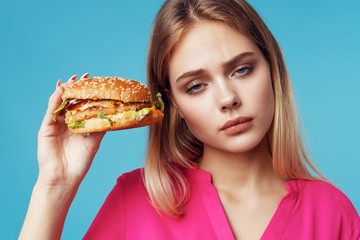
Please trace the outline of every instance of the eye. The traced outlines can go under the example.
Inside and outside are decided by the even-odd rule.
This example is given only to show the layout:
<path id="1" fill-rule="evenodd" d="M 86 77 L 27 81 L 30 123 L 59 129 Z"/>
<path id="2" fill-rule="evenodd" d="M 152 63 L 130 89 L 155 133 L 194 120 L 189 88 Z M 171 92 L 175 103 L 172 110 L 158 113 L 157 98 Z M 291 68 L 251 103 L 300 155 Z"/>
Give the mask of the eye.
<path id="1" fill-rule="evenodd" d="M 204 84 L 196 82 L 193 82 L 189 83 L 186 87 L 186 93 L 191 94 L 193 94 L 200 93 L 202 90 L 203 92 Z"/>
<path id="2" fill-rule="evenodd" d="M 248 74 L 252 71 L 253 67 L 249 65 L 245 65 L 241 66 L 235 69 L 235 70 L 231 75 L 231 77 L 240 77 L 244 76 Z"/>

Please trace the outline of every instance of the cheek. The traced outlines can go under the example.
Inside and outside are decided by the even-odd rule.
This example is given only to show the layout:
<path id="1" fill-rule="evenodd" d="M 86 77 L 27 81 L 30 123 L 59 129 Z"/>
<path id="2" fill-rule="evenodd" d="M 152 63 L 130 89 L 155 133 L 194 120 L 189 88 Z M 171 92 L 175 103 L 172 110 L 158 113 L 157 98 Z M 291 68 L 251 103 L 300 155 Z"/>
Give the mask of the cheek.
<path id="1" fill-rule="evenodd" d="M 199 104 L 193 105 L 189 105 L 185 107 L 180 107 L 182 115 L 191 133 L 200 140 L 202 141 L 203 139 L 202 135 L 209 129 L 212 129 L 211 124 L 215 121 L 211 121 L 211 119 L 209 119 L 209 111 L 210 113 L 214 110 L 209 109 L 209 105 Z"/>
<path id="2" fill-rule="evenodd" d="M 260 125 L 264 127 L 268 127 L 271 123 L 273 119 L 274 115 L 275 106 L 274 101 L 274 95 L 271 80 L 269 76 L 263 75 L 261 76 L 259 75 L 256 81 L 253 82 L 251 86 L 247 89 L 248 91 L 244 91 L 244 95 L 246 93 L 246 97 L 244 96 L 243 101 L 243 105 L 246 110 L 255 115 L 258 120 Z"/>
<path id="3" fill-rule="evenodd" d="M 269 121 L 271 122 L 273 118 L 274 114 L 274 106 L 275 108 L 274 101 L 274 95 L 272 86 L 271 79 L 268 79 L 262 86 L 262 87 L 258 89 L 258 97 L 257 104 L 259 111 L 261 111 L 263 115 L 264 120 Z"/>
<path id="4" fill-rule="evenodd" d="M 174 95 L 176 102 L 177 107 L 183 118 L 184 118 L 188 125 L 199 125 L 203 124 L 205 118 L 209 118 L 209 115 L 214 112 L 214 107 L 212 102 L 212 98 L 209 94 L 205 94 L 205 93 L 200 96 L 185 96 L 184 94 L 180 94 L 176 93 Z"/>
<path id="5" fill-rule="evenodd" d="M 264 85 L 263 89 L 261 89 L 259 98 L 261 102 L 260 104 L 264 106 L 268 109 L 274 109 L 274 95 L 272 86 L 271 81 L 272 80 L 268 80 Z"/>
<path id="6" fill-rule="evenodd" d="M 197 107 L 193 105 L 190 107 L 182 108 L 182 115 L 190 129 L 193 125 L 195 127 L 200 126 L 202 125 L 204 116 L 206 116 L 205 111 L 206 110 L 202 107 Z"/>
<path id="7" fill-rule="evenodd" d="M 253 99 L 254 107 L 258 109 L 259 110 L 264 111 L 268 113 L 272 113 L 274 110 L 274 95 L 271 78 L 270 73 L 268 68 L 264 68 L 262 72 L 261 70 L 255 78 L 257 79 L 253 84 L 251 93 L 249 92 L 249 98 Z M 251 97 L 250 94 L 253 96 Z"/>

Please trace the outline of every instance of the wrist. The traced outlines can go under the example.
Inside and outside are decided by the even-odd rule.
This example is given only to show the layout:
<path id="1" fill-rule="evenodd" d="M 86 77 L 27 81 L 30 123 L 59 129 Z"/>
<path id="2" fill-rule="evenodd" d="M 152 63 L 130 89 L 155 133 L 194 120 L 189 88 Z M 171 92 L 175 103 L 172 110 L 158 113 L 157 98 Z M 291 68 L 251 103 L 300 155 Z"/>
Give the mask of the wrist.
<path id="1" fill-rule="evenodd" d="M 58 184 L 54 184 L 52 183 L 50 184 L 39 179 L 37 180 L 33 189 L 33 195 L 34 193 L 37 195 L 42 196 L 41 198 L 45 200 L 50 202 L 54 202 L 55 204 L 64 205 L 70 205 L 76 194 L 78 189 L 79 185 L 75 184 L 64 184 L 66 183 Z"/>
<path id="2" fill-rule="evenodd" d="M 40 171 L 36 184 L 38 185 L 45 190 L 53 191 L 58 190 L 70 191 L 78 188 L 82 180 L 80 177 L 75 177 L 70 174 L 63 174 L 65 173 L 57 174 L 50 174 L 48 173 L 52 171 Z"/>

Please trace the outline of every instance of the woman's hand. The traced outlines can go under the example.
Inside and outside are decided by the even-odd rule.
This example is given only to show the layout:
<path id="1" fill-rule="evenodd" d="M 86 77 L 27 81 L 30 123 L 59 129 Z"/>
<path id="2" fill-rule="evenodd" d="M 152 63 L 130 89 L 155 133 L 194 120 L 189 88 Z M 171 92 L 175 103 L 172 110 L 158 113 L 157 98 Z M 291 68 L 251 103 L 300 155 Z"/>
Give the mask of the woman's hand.
<path id="1" fill-rule="evenodd" d="M 67 126 L 64 122 L 64 114 L 57 114 L 56 121 L 53 120 L 53 113 L 62 102 L 61 96 L 65 88 L 76 81 L 76 74 L 65 83 L 58 81 L 55 92 L 50 97 L 47 110 L 40 128 L 38 135 L 38 155 L 39 173 L 38 184 L 51 187 L 77 187 L 81 182 L 88 170 L 98 149 L 104 133 L 93 133 L 87 136 L 79 134 L 75 134 L 68 130 Z M 89 74 L 86 74 L 80 78 L 87 78 Z"/>
<path id="2" fill-rule="evenodd" d="M 104 133 L 98 133 L 87 136 L 71 133 L 64 121 L 64 114 L 59 114 L 55 122 L 52 117 L 53 113 L 62 102 L 61 95 L 66 87 L 76 81 L 76 76 L 72 76 L 67 83 L 62 84 L 58 81 L 55 92 L 50 96 L 48 107 L 38 134 L 38 153 L 39 175 L 37 182 L 34 187 L 29 206 L 19 238 L 20 239 L 60 239 L 67 213 L 74 198 L 81 182 L 88 170 L 98 149 Z M 86 74 L 81 78 L 87 78 Z"/>

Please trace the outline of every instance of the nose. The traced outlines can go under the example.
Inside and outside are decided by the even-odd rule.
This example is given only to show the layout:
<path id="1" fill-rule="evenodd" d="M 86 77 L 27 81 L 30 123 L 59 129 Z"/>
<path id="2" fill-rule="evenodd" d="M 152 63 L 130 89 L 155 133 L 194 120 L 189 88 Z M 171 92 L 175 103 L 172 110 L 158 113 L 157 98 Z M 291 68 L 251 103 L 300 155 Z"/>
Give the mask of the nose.
<path id="1" fill-rule="evenodd" d="M 237 108 L 238 107 L 241 105 L 240 97 L 233 87 L 229 84 L 223 83 L 218 87 L 217 92 L 219 104 L 219 107 L 221 111 L 224 111 Z"/>

